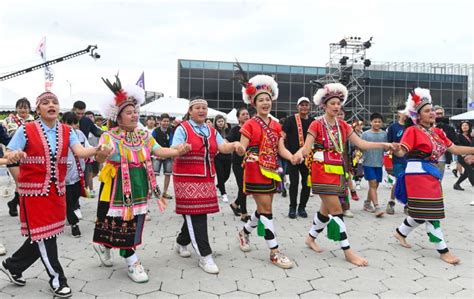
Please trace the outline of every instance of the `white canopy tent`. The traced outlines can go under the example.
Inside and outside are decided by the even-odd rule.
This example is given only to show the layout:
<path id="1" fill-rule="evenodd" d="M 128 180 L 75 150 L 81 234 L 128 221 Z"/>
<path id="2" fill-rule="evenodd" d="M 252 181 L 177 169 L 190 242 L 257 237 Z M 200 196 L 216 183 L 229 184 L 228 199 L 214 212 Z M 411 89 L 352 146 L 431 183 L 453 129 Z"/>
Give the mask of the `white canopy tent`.
<path id="1" fill-rule="evenodd" d="M 467 112 L 453 116 L 449 119 L 454 120 L 459 120 L 457 121 L 466 120 L 474 120 L 474 110 L 472 110 Z"/>
<path id="2" fill-rule="evenodd" d="M 91 111 L 97 114 L 101 114 L 101 108 L 110 96 L 109 94 L 103 93 L 97 93 L 79 92 L 81 93 L 76 93 L 71 96 L 64 98 L 60 98 L 59 105 L 60 103 L 60 110 L 64 112 L 72 110 L 74 102 L 79 101 L 79 100 L 85 102 L 87 111 Z"/>
<path id="3" fill-rule="evenodd" d="M 226 119 L 227 123 L 234 124 L 238 124 L 238 120 L 236 114 L 237 110 L 238 109 L 234 108 L 226 115 Z"/>
<path id="4" fill-rule="evenodd" d="M 189 107 L 189 100 L 182 98 L 167 97 L 163 97 L 145 105 L 140 108 L 140 113 L 148 115 L 158 115 L 164 113 L 166 113 L 173 117 L 180 117 L 184 116 L 187 112 Z M 208 107 L 208 117 L 213 118 L 218 115 L 226 116 L 225 113 Z"/>
<path id="5" fill-rule="evenodd" d="M 11 90 L 5 87 L 0 87 L 0 111 L 13 111 L 17 108 L 15 108 L 16 101 L 22 97 L 22 96 Z M 32 104 L 31 100 L 29 104 Z"/>

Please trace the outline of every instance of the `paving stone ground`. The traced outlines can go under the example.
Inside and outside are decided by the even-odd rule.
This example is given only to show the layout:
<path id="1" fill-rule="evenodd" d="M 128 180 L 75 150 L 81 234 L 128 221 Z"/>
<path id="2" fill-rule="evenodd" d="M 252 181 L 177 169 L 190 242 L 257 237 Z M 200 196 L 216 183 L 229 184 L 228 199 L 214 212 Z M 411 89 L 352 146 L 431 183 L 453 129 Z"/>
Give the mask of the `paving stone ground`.
<path id="1" fill-rule="evenodd" d="M 364 268 L 353 266 L 342 259 L 343 254 L 336 244 L 321 235 L 318 241 L 325 251 L 318 255 L 303 244 L 313 215 L 319 208 L 319 197 L 310 197 L 307 210 L 311 218 L 291 220 L 287 216 L 289 199 L 276 194 L 274 204 L 274 214 L 278 241 L 282 250 L 296 263 L 294 269 L 282 270 L 270 264 L 268 251 L 262 238 L 251 235 L 252 251 L 246 254 L 239 250 L 236 234 L 243 223 L 233 215 L 227 204 L 220 202 L 221 212 L 209 216 L 209 235 L 216 262 L 220 269 L 219 275 L 206 274 L 198 266 L 198 260 L 195 254 L 189 259 L 180 258 L 173 250 L 175 237 L 182 224 L 182 217 L 173 213 L 174 201 L 170 201 L 170 205 L 167 211 L 160 213 L 155 203 L 151 204 L 152 220 L 146 223 L 144 231 L 144 245 L 139 247 L 138 254 L 151 279 L 144 284 L 135 284 L 127 277 L 125 263 L 114 250 L 114 267 L 106 268 L 101 265 L 91 246 L 96 199 L 80 199 L 84 219 L 80 224 L 82 238 L 72 238 L 69 226 L 58 239 L 60 259 L 75 298 L 306 298 L 411 298 L 415 297 L 446 298 L 474 298 L 474 207 L 469 205 L 474 198 L 474 188 L 466 181 L 464 185 L 466 192 L 452 190 L 455 177 L 448 170 L 443 183 L 447 218 L 441 223 L 448 246 L 462 261 L 460 265 L 454 266 L 442 262 L 433 246 L 428 240 L 424 227 L 420 227 L 407 238 L 414 248 L 408 249 L 400 247 L 391 235 L 404 218 L 401 206 L 396 205 L 396 215 L 387 215 L 380 219 L 362 210 L 362 201 L 357 202 L 351 201 L 354 218 L 346 220 L 351 246 L 369 260 L 369 266 Z M 25 287 L 18 287 L 9 283 L 4 275 L 0 272 L 0 298 L 51 298 L 43 265 L 38 261 L 24 273 L 27 283 Z M 0 242 L 6 246 L 9 254 L 13 253 L 25 239 L 19 235 L 19 220 L 9 216 L 6 206 L 7 198 L 0 198 Z M 232 174 L 227 184 L 229 198 L 235 198 L 237 188 Z M 379 199 L 385 207 L 390 189 L 380 186 Z M 365 181 L 359 194 L 361 198 L 366 198 L 367 186 Z M 0 195 L 7 187 L 4 178 L 0 178 Z M 250 196 L 248 202 L 249 210 L 253 211 L 255 204 Z M 162 182 L 162 176 L 157 179 Z"/>

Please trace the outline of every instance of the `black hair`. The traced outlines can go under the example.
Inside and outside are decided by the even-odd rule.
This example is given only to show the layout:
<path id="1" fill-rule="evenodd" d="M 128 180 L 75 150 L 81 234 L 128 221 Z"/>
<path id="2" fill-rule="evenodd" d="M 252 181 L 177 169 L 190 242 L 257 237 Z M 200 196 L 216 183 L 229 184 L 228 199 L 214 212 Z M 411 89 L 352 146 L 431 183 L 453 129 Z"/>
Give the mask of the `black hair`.
<path id="1" fill-rule="evenodd" d="M 84 115 L 93 115 L 94 116 L 95 115 L 94 112 L 90 111 L 86 111 Z"/>
<path id="2" fill-rule="evenodd" d="M 21 97 L 23 98 L 18 99 L 15 106 L 17 108 L 22 108 L 27 107 L 31 112 L 31 105 L 27 98 L 25 97 Z"/>
<path id="3" fill-rule="evenodd" d="M 74 101 L 73 108 L 81 110 L 86 109 L 86 104 L 82 101 L 76 101 L 75 103 Z"/>
<path id="4" fill-rule="evenodd" d="M 376 113 L 372 113 L 370 116 L 370 121 L 372 121 L 376 119 L 380 119 L 383 123 L 383 117 L 380 113 L 374 112 Z"/>
<path id="5" fill-rule="evenodd" d="M 66 124 L 69 125 L 73 125 L 78 124 L 78 121 L 75 113 L 73 112 L 69 111 L 64 113 L 61 119 L 61 122 Z"/>
<path id="6" fill-rule="evenodd" d="M 462 126 L 464 123 L 468 124 L 468 133 L 470 134 L 472 131 L 472 125 L 469 121 L 465 120 L 467 121 L 462 121 L 459 126 L 459 133 L 462 134 L 463 134 L 462 127 Z"/>
<path id="7" fill-rule="evenodd" d="M 398 110 L 396 111 L 405 110 L 406 107 L 405 104 L 399 104 L 400 105 L 397 105 L 396 109 Z"/>
<path id="8" fill-rule="evenodd" d="M 241 107 L 236 111 L 236 115 L 238 119 L 239 118 L 241 113 L 243 110 L 247 110 L 248 111 L 247 107 L 243 106 Z"/>
<path id="9" fill-rule="evenodd" d="M 156 118 L 154 116 L 150 115 L 146 117 L 146 121 L 150 120 L 151 119 L 156 121 Z"/>
<path id="10" fill-rule="evenodd" d="M 162 120 L 166 118 L 169 118 L 167 119 L 171 120 L 170 116 L 168 115 L 170 114 L 164 113 L 162 115 L 161 113 L 160 119 Z"/>

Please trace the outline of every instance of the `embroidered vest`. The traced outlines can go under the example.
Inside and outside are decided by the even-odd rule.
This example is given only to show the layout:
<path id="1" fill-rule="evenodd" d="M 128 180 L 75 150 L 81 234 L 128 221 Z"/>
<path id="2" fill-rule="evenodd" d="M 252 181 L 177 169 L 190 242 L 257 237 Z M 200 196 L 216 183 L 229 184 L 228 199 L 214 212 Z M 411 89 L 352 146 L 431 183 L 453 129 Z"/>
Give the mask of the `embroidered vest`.
<path id="1" fill-rule="evenodd" d="M 186 154 L 176 158 L 173 164 L 173 174 L 179 176 L 183 176 L 208 177 L 208 170 L 209 168 L 211 177 L 215 177 L 215 170 L 214 159 L 217 152 L 216 132 L 214 128 L 208 126 L 210 134 L 207 138 L 195 131 L 190 123 L 186 121 L 181 124 L 186 134 L 186 142 L 192 145 L 192 150 Z"/>
<path id="2" fill-rule="evenodd" d="M 56 153 L 53 155 L 49 147 L 50 146 L 38 120 L 24 125 L 24 130 L 26 141 L 24 151 L 28 156 L 20 161 L 20 172 L 18 178 L 18 190 L 20 195 L 25 196 L 48 196 L 51 184 L 54 183 L 59 195 L 65 194 L 65 178 L 67 170 L 67 158 L 69 146 L 69 142 L 70 128 L 63 124 L 57 123 L 56 143 Z"/>

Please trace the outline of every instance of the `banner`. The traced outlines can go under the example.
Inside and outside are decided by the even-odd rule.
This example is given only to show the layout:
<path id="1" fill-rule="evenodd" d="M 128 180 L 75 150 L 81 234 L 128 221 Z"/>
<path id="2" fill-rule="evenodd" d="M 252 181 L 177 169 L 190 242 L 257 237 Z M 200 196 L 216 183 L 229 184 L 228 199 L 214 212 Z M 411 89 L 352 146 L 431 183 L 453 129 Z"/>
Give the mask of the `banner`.
<path id="1" fill-rule="evenodd" d="M 47 66 L 45 69 L 44 73 L 45 79 L 45 91 L 49 91 L 51 90 L 54 79 L 54 73 L 51 67 Z M 37 52 L 41 57 L 44 63 L 47 61 L 46 54 L 46 37 L 43 37 L 39 44 L 37 50 Z"/>
<path id="2" fill-rule="evenodd" d="M 145 90 L 144 74 L 144 70 L 136 83 L 136 85 L 140 87 Z"/>

